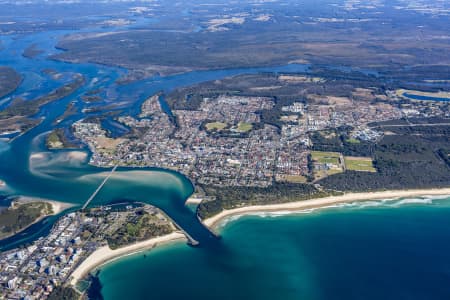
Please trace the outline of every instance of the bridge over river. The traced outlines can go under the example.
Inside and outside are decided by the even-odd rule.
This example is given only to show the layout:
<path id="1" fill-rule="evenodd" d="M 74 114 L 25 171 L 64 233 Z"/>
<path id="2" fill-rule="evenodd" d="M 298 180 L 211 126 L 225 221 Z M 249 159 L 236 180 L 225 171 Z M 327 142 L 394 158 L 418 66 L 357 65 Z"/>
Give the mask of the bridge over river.
<path id="1" fill-rule="evenodd" d="M 96 196 L 104 186 L 116 170 L 117 170 L 118 166 L 119 165 L 115 165 L 108 175 L 105 178 L 102 182 L 97 188 L 94 192 L 88 199 L 82 207 L 82 210 L 85 210 L 90 203 Z"/>

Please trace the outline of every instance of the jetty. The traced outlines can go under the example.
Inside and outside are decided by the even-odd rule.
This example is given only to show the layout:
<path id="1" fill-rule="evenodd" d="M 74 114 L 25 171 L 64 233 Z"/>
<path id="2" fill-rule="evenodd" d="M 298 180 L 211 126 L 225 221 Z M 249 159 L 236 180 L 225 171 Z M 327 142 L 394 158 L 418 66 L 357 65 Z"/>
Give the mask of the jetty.
<path id="1" fill-rule="evenodd" d="M 110 178 L 116 170 L 118 167 L 118 165 L 115 165 L 108 175 L 105 178 L 102 182 L 97 188 L 94 192 L 88 199 L 85 203 L 82 208 L 82 210 L 85 210 L 90 203 L 97 195 Z"/>

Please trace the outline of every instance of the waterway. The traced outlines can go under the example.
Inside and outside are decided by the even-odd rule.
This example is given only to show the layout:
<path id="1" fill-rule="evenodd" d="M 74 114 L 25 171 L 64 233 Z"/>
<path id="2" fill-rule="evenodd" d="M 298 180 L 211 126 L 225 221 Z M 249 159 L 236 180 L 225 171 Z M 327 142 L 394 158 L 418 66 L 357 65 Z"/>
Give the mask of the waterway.
<path id="1" fill-rule="evenodd" d="M 450 207 L 441 204 L 395 208 L 364 209 L 346 208 L 308 215 L 273 218 L 247 217 L 231 223 L 222 229 L 222 239 L 217 239 L 199 223 L 193 210 L 184 205 L 184 200 L 194 191 L 191 182 L 182 175 L 168 170 L 119 168 L 91 204 L 95 206 L 126 200 L 147 202 L 162 209 L 201 244 L 199 248 L 192 248 L 180 243 L 153 251 L 145 257 L 140 254 L 120 260 L 102 269 L 100 279 L 103 286 L 101 292 L 105 299 L 172 299 L 182 297 L 202 299 L 245 299 L 249 298 L 272 299 L 379 299 L 381 295 L 391 299 L 424 299 L 426 295 L 434 295 L 433 299 L 440 299 L 444 294 L 448 297 L 450 239 L 448 233 Z M 8 184 L 0 190 L 0 196 L 24 195 L 74 203 L 78 209 L 97 188 L 109 170 L 88 165 L 89 151 L 85 148 L 78 151 L 47 151 L 44 144 L 45 134 L 55 127 L 54 122 L 64 111 L 67 104 L 73 101 L 79 112 L 56 126 L 65 126 L 86 116 L 81 109 L 113 104 L 116 110 L 126 110 L 127 114 L 136 115 L 143 100 L 160 91 L 168 92 L 175 88 L 234 75 L 262 72 L 290 72 L 307 71 L 308 65 L 289 65 L 281 67 L 201 71 L 165 77 L 155 77 L 119 86 L 114 82 L 127 73 L 124 69 L 88 64 L 73 64 L 50 60 L 46 57 L 58 51 L 54 47 L 58 39 L 69 31 L 52 31 L 21 36 L 0 36 L 3 48 L 0 52 L 1 65 L 11 66 L 24 76 L 23 84 L 12 94 L 0 100 L 3 107 L 15 97 L 32 99 L 45 94 L 63 84 L 71 73 L 79 73 L 85 76 L 86 84 L 71 96 L 45 106 L 36 117 L 45 117 L 41 124 L 10 143 L 0 141 L 0 179 Z M 34 225 L 20 234 L 0 242 L 0 251 L 31 242 L 47 233 L 58 216 L 52 216 Z M 103 101 L 87 104 L 80 100 L 82 93 L 101 88 Z M 32 43 L 45 52 L 33 59 L 23 57 L 21 53 Z M 64 75 L 55 77 L 43 70 L 53 70 Z M 0 197 L 0 205 L 8 205 L 8 198 Z M 113 133 L 118 124 L 106 122 Z"/>
<path id="2" fill-rule="evenodd" d="M 368 201 L 364 203 L 292 215 L 278 214 L 265 214 L 242 217 L 229 222 L 222 227 L 220 244 L 213 248 L 190 248 L 181 243 L 167 246 L 144 253 L 140 253 L 109 264 L 100 270 L 101 293 L 105 299 L 206 299 L 282 299 L 289 300 L 306 299 L 311 300 L 358 299 L 448 299 L 450 295 L 450 234 L 448 229 L 450 225 L 450 198 L 438 200 L 418 198 L 392 202 Z"/>
<path id="3" fill-rule="evenodd" d="M 404 96 L 411 99 L 425 101 L 439 101 L 446 102 L 450 101 L 450 98 L 446 98 L 427 96 L 419 95 L 408 93 L 404 93 Z"/>
<path id="4" fill-rule="evenodd" d="M 0 190 L 0 195 L 8 196 L 21 195 L 44 198 L 77 204 L 75 209 L 83 204 L 95 190 L 109 170 L 92 167 L 88 163 L 90 153 L 87 148 L 77 151 L 48 151 L 45 147 L 45 134 L 55 128 L 54 121 L 63 114 L 66 106 L 72 102 L 79 111 L 56 126 L 66 126 L 87 116 L 93 116 L 102 112 L 87 114 L 81 112 L 85 108 L 112 106 L 109 110 L 126 111 L 127 115 L 138 116 L 141 103 L 150 96 L 161 91 L 169 92 L 175 88 L 234 75 L 264 72 L 297 72 L 307 70 L 308 66 L 295 64 L 277 67 L 204 71 L 198 71 L 164 77 L 156 76 L 128 84 L 117 85 L 116 80 L 126 74 L 126 70 L 92 64 L 73 64 L 48 59 L 49 55 L 57 53 L 55 46 L 59 38 L 73 32 L 67 31 L 49 31 L 36 34 L 0 37 L 3 47 L 0 53 L 2 57 L 1 65 L 11 66 L 20 73 L 24 79 L 21 85 L 15 92 L 0 101 L 4 107 L 14 98 L 19 97 L 29 100 L 45 94 L 67 82 L 69 74 L 80 73 L 85 77 L 86 84 L 73 94 L 61 100 L 45 106 L 35 117 L 45 119 L 41 124 L 9 143 L 0 142 L 0 179 L 7 183 L 7 187 Z M 178 173 L 157 169 L 141 169 L 119 168 L 91 204 L 95 206 L 123 200 L 148 202 L 162 209 L 197 240 L 202 241 L 216 240 L 210 232 L 199 223 L 194 212 L 184 205 L 184 200 L 194 191 L 190 180 Z M 47 233 L 58 216 L 45 219 L 18 235 L 0 242 L 0 249 L 7 249 L 28 243 Z M 102 90 L 103 100 L 93 103 L 85 103 L 79 97 L 90 90 Z M 106 120 L 103 124 L 115 137 L 128 129 L 110 120 Z M 32 59 L 26 58 L 21 55 L 26 48 L 34 44 L 44 53 Z M 63 76 L 52 76 L 56 73 Z"/>

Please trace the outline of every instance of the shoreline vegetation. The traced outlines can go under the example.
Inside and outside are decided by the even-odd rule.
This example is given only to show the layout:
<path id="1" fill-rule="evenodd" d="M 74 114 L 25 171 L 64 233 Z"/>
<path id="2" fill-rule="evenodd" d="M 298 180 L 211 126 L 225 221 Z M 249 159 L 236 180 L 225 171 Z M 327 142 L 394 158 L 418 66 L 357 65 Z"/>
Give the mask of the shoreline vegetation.
<path id="1" fill-rule="evenodd" d="M 46 145 L 47 149 L 51 150 L 62 149 L 78 149 L 81 147 L 77 147 L 77 145 L 68 138 L 66 133 L 64 129 L 60 128 L 56 128 L 49 133 L 46 138 Z"/>
<path id="2" fill-rule="evenodd" d="M 19 97 L 12 100 L 7 107 L 0 111 L 0 131 L 4 133 L 19 133 L 19 135 L 9 141 L 11 141 L 24 134 L 42 122 L 43 118 L 36 119 L 32 117 L 37 114 L 43 106 L 67 97 L 72 94 L 82 86 L 84 85 L 85 79 L 83 75 L 76 73 L 70 82 L 63 85 L 53 90 L 47 94 L 38 97 L 32 100 L 26 100 Z"/>
<path id="3" fill-rule="evenodd" d="M 12 93 L 18 88 L 21 83 L 23 79 L 21 75 L 14 69 L 10 67 L 4 66 L 0 66 L 0 98 L 6 97 L 7 96 Z"/>
<path id="4" fill-rule="evenodd" d="M 186 236 L 180 232 L 173 232 L 169 234 L 153 238 L 113 250 L 106 245 L 96 250 L 83 261 L 72 273 L 69 280 L 71 285 L 75 287 L 78 281 L 83 278 L 92 271 L 99 268 L 104 265 L 112 262 L 118 259 L 154 248 L 159 246 L 177 241 L 187 240 Z"/>
<path id="5" fill-rule="evenodd" d="M 370 200 L 396 199 L 412 197 L 435 196 L 450 195 L 450 187 L 439 189 L 435 188 L 431 189 L 424 189 L 392 190 L 374 192 L 348 193 L 344 193 L 343 195 L 331 196 L 300 201 L 276 204 L 258 205 L 242 207 L 232 209 L 224 210 L 217 214 L 201 221 L 203 224 L 211 230 L 215 231 L 220 223 L 233 216 L 267 212 L 288 211 L 295 212 L 310 209 L 324 208 L 333 205 L 352 202 L 362 202 Z"/>
<path id="6" fill-rule="evenodd" d="M 11 226 L 11 224 L 15 224 L 21 228 L 14 228 L 4 231 L 4 226 L 1 226 L 0 239 L 1 240 L 11 237 L 18 234 L 47 217 L 61 213 L 61 212 L 74 206 L 73 204 L 61 202 L 45 199 L 22 196 L 16 199 L 12 202 L 10 207 L 1 213 L 0 216 L 6 218 L 6 222 Z M 29 212 L 36 207 L 39 210 L 32 214 Z M 30 216 L 33 220 L 24 218 Z M 0 226 L 4 223 L 0 222 Z"/>

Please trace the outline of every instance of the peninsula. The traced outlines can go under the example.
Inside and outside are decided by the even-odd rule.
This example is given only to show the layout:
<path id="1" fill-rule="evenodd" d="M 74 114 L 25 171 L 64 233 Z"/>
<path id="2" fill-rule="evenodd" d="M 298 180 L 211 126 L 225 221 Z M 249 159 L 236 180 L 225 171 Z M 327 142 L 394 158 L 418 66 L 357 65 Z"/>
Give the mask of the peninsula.
<path id="1" fill-rule="evenodd" d="M 10 207 L 0 212 L 0 239 L 4 239 L 21 232 L 30 226 L 51 215 L 56 215 L 69 208 L 72 206 L 71 204 L 48 200 L 25 197 L 19 197 L 12 201 Z"/>

